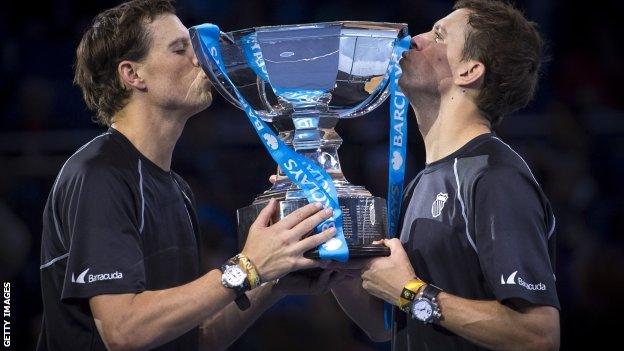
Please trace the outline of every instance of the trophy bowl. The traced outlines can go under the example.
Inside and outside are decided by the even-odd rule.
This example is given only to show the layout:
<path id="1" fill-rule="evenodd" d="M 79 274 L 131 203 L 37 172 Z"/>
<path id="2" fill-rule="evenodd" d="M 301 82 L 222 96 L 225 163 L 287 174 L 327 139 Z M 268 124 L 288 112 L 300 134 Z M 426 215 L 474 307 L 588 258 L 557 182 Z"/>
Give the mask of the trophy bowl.
<path id="1" fill-rule="evenodd" d="M 191 41 L 200 65 L 210 78 L 216 90 L 233 105 L 243 109 L 239 99 L 240 95 L 262 120 L 271 123 L 284 143 L 325 170 L 334 184 L 343 218 L 343 231 L 350 257 L 388 256 L 390 250 L 382 245 L 376 245 L 371 242 L 387 237 L 388 226 L 385 200 L 372 194 L 363 187 L 349 183 L 342 172 L 337 151 L 343 141 L 334 130 L 337 120 L 362 116 L 379 106 L 388 96 L 388 78 L 393 51 L 397 41 L 408 35 L 407 24 L 348 21 L 250 28 L 220 34 L 219 40 L 223 69 L 219 69 L 201 44 L 203 25 L 190 28 Z M 306 196 L 278 167 L 276 181 L 271 188 L 256 197 L 252 204 L 237 211 L 239 245 L 243 245 L 251 225 L 260 211 L 272 197 L 279 201 L 279 209 L 272 221 L 277 221 L 308 203 Z M 318 250 L 312 250 L 305 255 L 314 258 L 318 257 Z"/>

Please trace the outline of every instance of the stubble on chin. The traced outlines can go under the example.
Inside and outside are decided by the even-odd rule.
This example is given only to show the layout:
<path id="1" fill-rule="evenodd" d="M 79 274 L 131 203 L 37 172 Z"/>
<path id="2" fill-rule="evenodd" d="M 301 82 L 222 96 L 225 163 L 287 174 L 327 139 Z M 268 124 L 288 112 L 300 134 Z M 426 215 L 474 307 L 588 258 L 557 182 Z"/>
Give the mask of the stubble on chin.
<path id="1" fill-rule="evenodd" d="M 212 102 L 212 86 L 206 76 L 201 73 L 200 72 L 189 86 L 184 100 L 191 105 L 200 105 L 205 106 L 201 109 L 207 108 Z"/>

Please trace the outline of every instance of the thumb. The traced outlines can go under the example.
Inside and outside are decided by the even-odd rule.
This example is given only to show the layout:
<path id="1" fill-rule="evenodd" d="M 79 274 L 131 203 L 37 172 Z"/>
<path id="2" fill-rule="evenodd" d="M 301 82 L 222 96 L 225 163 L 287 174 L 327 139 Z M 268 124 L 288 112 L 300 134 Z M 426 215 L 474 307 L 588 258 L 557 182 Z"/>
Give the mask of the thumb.
<path id="1" fill-rule="evenodd" d="M 269 178 L 270 183 L 274 184 L 277 180 L 277 175 L 271 175 Z"/>
<path id="2" fill-rule="evenodd" d="M 383 243 L 386 247 L 390 248 L 391 252 L 392 253 L 402 248 L 402 244 L 400 240 L 396 238 L 392 238 L 394 239 L 385 239 L 384 238 Z"/>
<path id="3" fill-rule="evenodd" d="M 266 206 L 261 210 L 256 219 L 253 223 L 251 227 L 258 228 L 262 228 L 267 227 L 275 210 L 276 199 L 271 198 Z"/>

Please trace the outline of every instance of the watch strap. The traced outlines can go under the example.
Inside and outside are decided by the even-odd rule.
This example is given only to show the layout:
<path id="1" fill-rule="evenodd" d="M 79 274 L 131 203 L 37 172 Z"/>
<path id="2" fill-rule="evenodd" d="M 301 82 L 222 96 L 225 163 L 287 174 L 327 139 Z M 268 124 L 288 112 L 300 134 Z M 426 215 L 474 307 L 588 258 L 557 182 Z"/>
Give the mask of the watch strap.
<path id="1" fill-rule="evenodd" d="M 249 289 L 249 284 L 246 278 L 241 286 L 234 286 L 232 287 L 228 286 L 222 281 L 223 286 L 230 289 L 234 290 L 236 294 L 235 303 L 240 310 L 243 311 L 249 308 L 251 304 L 250 301 L 245 292 Z M 223 275 L 228 268 L 228 267 L 237 266 L 242 269 L 239 265 L 235 263 L 230 259 L 220 267 L 220 269 Z"/>
<path id="2" fill-rule="evenodd" d="M 432 284 L 427 284 L 423 290 L 422 293 L 422 297 L 427 299 L 430 301 L 437 301 L 437 298 L 439 294 L 442 290 L 438 287 Z"/>
<path id="3" fill-rule="evenodd" d="M 405 311 L 409 311 L 410 306 L 411 302 L 415 300 L 418 293 L 426 283 L 421 280 L 417 278 L 415 278 L 408 281 L 405 285 L 398 300 L 398 306 L 401 310 Z"/>
<path id="4" fill-rule="evenodd" d="M 247 310 L 251 305 L 250 301 L 245 292 L 241 292 L 237 297 L 236 296 L 235 303 L 240 310 L 243 311 Z"/>

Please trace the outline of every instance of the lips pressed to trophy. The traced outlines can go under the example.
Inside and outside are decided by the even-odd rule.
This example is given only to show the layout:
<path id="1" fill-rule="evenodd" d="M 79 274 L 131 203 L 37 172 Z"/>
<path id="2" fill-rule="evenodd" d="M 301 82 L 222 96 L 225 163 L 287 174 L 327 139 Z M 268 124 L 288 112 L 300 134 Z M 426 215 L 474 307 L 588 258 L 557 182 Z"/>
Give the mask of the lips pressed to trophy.
<path id="1" fill-rule="evenodd" d="M 316 196 L 303 186 L 314 182 L 322 189 L 329 189 L 322 179 L 331 180 L 341 212 L 340 222 L 349 257 L 383 256 L 390 254 L 387 247 L 371 243 L 387 237 L 388 225 L 386 201 L 373 195 L 361 186 L 350 184 L 342 173 L 337 151 L 343 141 L 333 129 L 339 120 L 362 116 L 379 106 L 389 96 L 390 72 L 396 64 L 396 47 L 398 42 L 407 35 L 407 24 L 344 21 L 338 22 L 253 28 L 224 33 L 213 25 L 192 26 L 190 33 L 194 49 L 200 63 L 219 93 L 236 106 L 246 111 L 267 149 L 278 162 L 277 180 L 270 189 L 257 196 L 251 205 L 237 210 L 239 242 L 244 243 L 250 226 L 270 198 L 277 198 L 280 207 L 275 222 L 307 203 Z M 313 178 L 288 167 L 302 162 L 286 158 L 279 163 L 280 151 L 286 147 L 300 155 L 309 165 L 304 167 L 308 175 L 323 174 Z M 323 248 L 307 252 L 306 257 L 323 257 L 320 251 L 333 249 L 342 242 L 330 240 Z M 273 133 L 261 132 L 264 122 L 270 122 L 277 133 L 279 144 Z"/>

